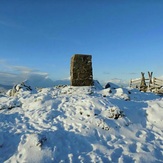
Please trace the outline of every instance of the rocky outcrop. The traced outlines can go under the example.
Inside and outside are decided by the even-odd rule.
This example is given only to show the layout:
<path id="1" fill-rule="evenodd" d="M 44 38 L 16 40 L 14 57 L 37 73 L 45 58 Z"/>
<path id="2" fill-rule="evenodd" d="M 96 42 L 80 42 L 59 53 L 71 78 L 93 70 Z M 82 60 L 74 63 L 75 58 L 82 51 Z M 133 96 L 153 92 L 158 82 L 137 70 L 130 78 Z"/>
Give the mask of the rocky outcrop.
<path id="1" fill-rule="evenodd" d="M 7 95 L 10 96 L 15 96 L 19 93 L 24 91 L 28 91 L 34 93 L 36 92 L 35 88 L 31 87 L 28 82 L 29 81 L 25 81 L 20 84 L 15 85 L 12 89 L 7 92 Z"/>
<path id="2" fill-rule="evenodd" d="M 74 86 L 91 86 L 93 85 L 93 81 L 92 66 L 92 57 L 91 55 L 87 55 L 75 54 L 71 59 L 70 75 L 71 79 L 71 85 Z"/>

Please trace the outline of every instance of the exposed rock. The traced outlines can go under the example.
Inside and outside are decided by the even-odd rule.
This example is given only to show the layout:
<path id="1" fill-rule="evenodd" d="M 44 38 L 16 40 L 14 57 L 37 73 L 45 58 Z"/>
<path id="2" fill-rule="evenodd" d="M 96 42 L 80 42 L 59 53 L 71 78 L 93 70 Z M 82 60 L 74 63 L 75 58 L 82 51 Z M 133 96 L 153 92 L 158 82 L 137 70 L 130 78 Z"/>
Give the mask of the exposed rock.
<path id="1" fill-rule="evenodd" d="M 12 89 L 7 92 L 7 95 L 12 96 L 16 96 L 17 94 L 18 93 L 22 91 L 26 91 L 35 92 L 36 91 L 34 87 L 33 89 L 28 83 L 28 81 L 25 81 L 20 84 L 15 85 Z"/>
<path id="2" fill-rule="evenodd" d="M 100 84 L 98 80 L 94 80 L 93 83 L 94 87 L 99 90 L 102 90 L 103 88 L 101 84 Z"/>
<path id="3" fill-rule="evenodd" d="M 109 88 L 114 89 L 120 88 L 119 87 L 119 86 L 111 82 L 109 82 L 105 85 L 105 89 Z"/>

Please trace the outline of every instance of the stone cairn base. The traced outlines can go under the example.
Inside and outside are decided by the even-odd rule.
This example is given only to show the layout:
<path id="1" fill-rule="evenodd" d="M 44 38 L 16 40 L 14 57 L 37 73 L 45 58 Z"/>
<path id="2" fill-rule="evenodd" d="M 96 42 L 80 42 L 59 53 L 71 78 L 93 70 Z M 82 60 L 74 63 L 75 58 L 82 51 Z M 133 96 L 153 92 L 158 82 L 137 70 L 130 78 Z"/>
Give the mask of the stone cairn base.
<path id="1" fill-rule="evenodd" d="M 72 56 L 71 61 L 70 73 L 71 81 L 71 85 L 74 86 L 91 86 L 93 85 L 93 81 L 92 66 L 92 56 L 90 55 L 74 54 L 76 55 Z"/>

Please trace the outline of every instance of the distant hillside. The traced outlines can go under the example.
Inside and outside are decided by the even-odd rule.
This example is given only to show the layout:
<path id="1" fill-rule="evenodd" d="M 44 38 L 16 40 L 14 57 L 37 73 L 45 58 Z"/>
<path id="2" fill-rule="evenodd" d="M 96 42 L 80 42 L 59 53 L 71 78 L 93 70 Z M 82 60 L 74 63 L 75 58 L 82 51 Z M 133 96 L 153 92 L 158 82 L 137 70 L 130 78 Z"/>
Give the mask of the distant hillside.
<path id="1" fill-rule="evenodd" d="M 2 88 L 6 90 L 8 90 L 12 88 L 14 86 L 10 85 L 6 85 L 0 84 L 0 90 Z"/>

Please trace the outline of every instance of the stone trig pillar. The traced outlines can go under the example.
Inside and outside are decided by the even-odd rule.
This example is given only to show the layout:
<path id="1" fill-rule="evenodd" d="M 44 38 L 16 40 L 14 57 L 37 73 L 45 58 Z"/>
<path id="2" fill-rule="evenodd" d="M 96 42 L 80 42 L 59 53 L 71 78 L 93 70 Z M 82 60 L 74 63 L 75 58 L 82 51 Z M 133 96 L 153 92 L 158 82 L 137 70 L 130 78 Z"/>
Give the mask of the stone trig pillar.
<path id="1" fill-rule="evenodd" d="M 74 86 L 91 86 L 93 85 L 93 81 L 92 66 L 92 56 L 90 55 L 74 54 L 76 55 L 72 56 L 71 61 L 70 73 L 71 81 L 71 85 Z"/>

